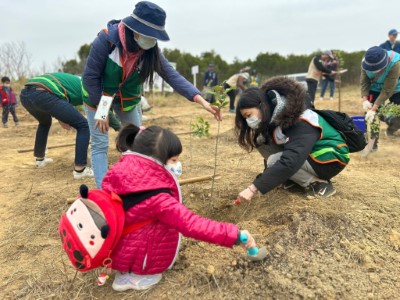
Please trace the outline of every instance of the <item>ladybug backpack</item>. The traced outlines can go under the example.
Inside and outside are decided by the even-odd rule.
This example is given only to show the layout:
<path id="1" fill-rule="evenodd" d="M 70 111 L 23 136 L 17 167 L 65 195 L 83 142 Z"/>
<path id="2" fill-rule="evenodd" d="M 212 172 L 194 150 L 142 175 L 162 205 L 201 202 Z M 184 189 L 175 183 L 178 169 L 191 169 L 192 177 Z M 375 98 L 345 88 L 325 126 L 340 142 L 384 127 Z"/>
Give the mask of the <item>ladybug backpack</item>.
<path id="1" fill-rule="evenodd" d="M 111 254 L 113 250 L 122 236 L 132 232 L 154 221 L 154 219 L 151 219 L 124 227 L 125 219 L 125 210 L 156 194 L 163 192 L 159 190 L 136 194 L 130 194 L 122 197 L 128 199 L 123 201 L 116 193 L 95 189 L 89 191 L 86 185 L 81 185 L 80 190 L 80 197 L 74 201 L 67 211 L 61 217 L 58 230 L 62 241 L 62 245 L 68 256 L 73 266 L 80 272 L 85 272 L 100 267 L 112 268 Z"/>

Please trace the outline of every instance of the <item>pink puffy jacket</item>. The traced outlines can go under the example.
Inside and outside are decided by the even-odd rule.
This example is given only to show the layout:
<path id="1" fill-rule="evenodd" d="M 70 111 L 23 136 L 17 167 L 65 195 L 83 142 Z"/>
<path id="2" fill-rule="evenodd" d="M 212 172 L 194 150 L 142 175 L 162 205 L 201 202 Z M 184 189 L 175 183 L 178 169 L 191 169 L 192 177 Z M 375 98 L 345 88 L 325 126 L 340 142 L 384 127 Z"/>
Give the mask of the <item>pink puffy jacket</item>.
<path id="1" fill-rule="evenodd" d="M 179 184 L 173 175 L 159 162 L 149 157 L 134 152 L 125 152 L 119 162 L 112 167 L 103 179 L 102 188 L 108 191 L 112 191 L 119 195 L 163 188 L 169 189 L 172 194 L 162 193 L 145 200 L 126 211 L 126 225 L 145 221 L 154 218 L 153 222 L 121 238 L 112 255 L 113 269 L 123 272 L 131 271 L 136 274 L 156 274 L 161 273 L 172 266 L 178 253 L 180 241 L 180 233 L 188 237 L 232 248 L 238 236 L 238 227 L 233 224 L 213 221 L 194 214 L 181 203 L 181 194 Z"/>

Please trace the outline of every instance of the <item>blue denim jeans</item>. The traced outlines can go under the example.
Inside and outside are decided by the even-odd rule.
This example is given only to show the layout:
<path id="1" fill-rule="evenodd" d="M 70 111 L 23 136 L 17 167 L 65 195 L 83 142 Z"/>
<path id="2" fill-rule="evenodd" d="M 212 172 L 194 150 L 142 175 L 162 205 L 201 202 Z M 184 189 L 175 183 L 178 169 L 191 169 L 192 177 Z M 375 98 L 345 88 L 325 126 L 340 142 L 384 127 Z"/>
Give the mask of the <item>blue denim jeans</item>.
<path id="1" fill-rule="evenodd" d="M 328 85 L 329 83 L 330 91 L 330 97 L 332 97 L 334 96 L 335 86 L 335 81 L 330 80 L 326 79 L 323 79 L 321 83 L 321 92 L 320 97 L 323 98 Z"/>
<path id="2" fill-rule="evenodd" d="M 95 110 L 89 108 L 85 105 L 85 110 L 87 118 L 89 125 L 91 140 L 91 161 L 96 183 L 97 188 L 101 188 L 101 184 L 104 177 L 107 172 L 108 168 L 108 152 L 109 140 L 108 133 L 101 133 L 98 128 L 94 128 L 96 121 L 94 117 L 96 112 Z M 122 112 L 120 103 L 113 102 L 112 106 L 115 112 L 118 116 L 123 126 L 132 123 L 137 126 L 141 126 L 141 113 L 137 105 L 131 112 Z"/>
<path id="3" fill-rule="evenodd" d="M 84 116 L 66 100 L 62 99 L 40 87 L 34 86 L 26 86 L 21 92 L 20 100 L 22 104 L 29 113 L 39 121 L 39 125 L 37 129 L 34 150 L 34 156 L 40 158 L 45 157 L 45 151 L 47 143 L 48 135 L 52 122 L 52 117 L 71 126 L 77 130 L 75 150 L 75 160 L 74 162 L 76 166 L 87 166 L 87 155 L 90 135 L 88 123 Z M 37 90 L 38 88 L 42 90 Z"/>

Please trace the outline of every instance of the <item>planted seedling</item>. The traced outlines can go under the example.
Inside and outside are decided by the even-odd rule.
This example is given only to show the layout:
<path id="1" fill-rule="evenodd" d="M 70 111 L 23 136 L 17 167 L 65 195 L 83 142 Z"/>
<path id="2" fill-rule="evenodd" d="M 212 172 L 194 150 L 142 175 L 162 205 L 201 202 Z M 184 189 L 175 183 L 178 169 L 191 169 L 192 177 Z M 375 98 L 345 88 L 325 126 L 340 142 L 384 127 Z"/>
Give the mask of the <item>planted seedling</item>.
<path id="1" fill-rule="evenodd" d="M 218 85 L 211 88 L 210 89 L 210 90 L 206 92 L 215 96 L 215 102 L 210 105 L 214 106 L 217 110 L 220 110 L 228 105 L 229 103 L 227 99 L 228 97 L 227 93 L 232 90 L 236 89 L 236 87 L 232 87 L 227 89 L 224 89 L 224 83 L 220 84 L 222 85 Z M 218 148 L 220 129 L 220 121 L 218 121 L 218 125 L 217 132 L 215 147 L 214 158 L 214 171 L 211 190 L 211 198 L 213 195 L 215 178 L 216 174 L 217 163 L 218 155 Z"/>
<path id="2" fill-rule="evenodd" d="M 209 122 L 205 120 L 201 117 L 196 118 L 196 122 L 191 124 L 193 135 L 195 135 L 197 137 L 205 137 L 209 136 L 209 130 L 210 126 Z"/>

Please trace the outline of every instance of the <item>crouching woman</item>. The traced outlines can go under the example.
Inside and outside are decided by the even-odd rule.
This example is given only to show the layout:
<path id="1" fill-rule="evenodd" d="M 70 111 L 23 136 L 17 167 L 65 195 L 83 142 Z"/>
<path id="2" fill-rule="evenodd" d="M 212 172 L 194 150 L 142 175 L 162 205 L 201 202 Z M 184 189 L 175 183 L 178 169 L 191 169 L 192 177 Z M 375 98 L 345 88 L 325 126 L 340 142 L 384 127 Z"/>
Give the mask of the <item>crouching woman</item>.
<path id="1" fill-rule="evenodd" d="M 342 171 L 349 162 L 349 150 L 342 137 L 331 125 L 315 112 L 305 108 L 306 91 L 296 82 L 285 77 L 275 77 L 265 82 L 260 90 L 256 89 L 249 90 L 242 95 L 238 103 L 235 121 L 235 130 L 238 137 L 238 142 L 240 146 L 250 152 L 256 148 L 265 159 L 265 171 L 256 177 L 253 182 L 246 189 L 239 193 L 239 201 L 250 201 L 254 195 L 258 191 L 264 194 L 281 185 L 286 189 L 291 188 L 296 185 L 303 187 L 308 195 L 314 196 L 329 197 L 337 193 L 330 180 Z"/>

